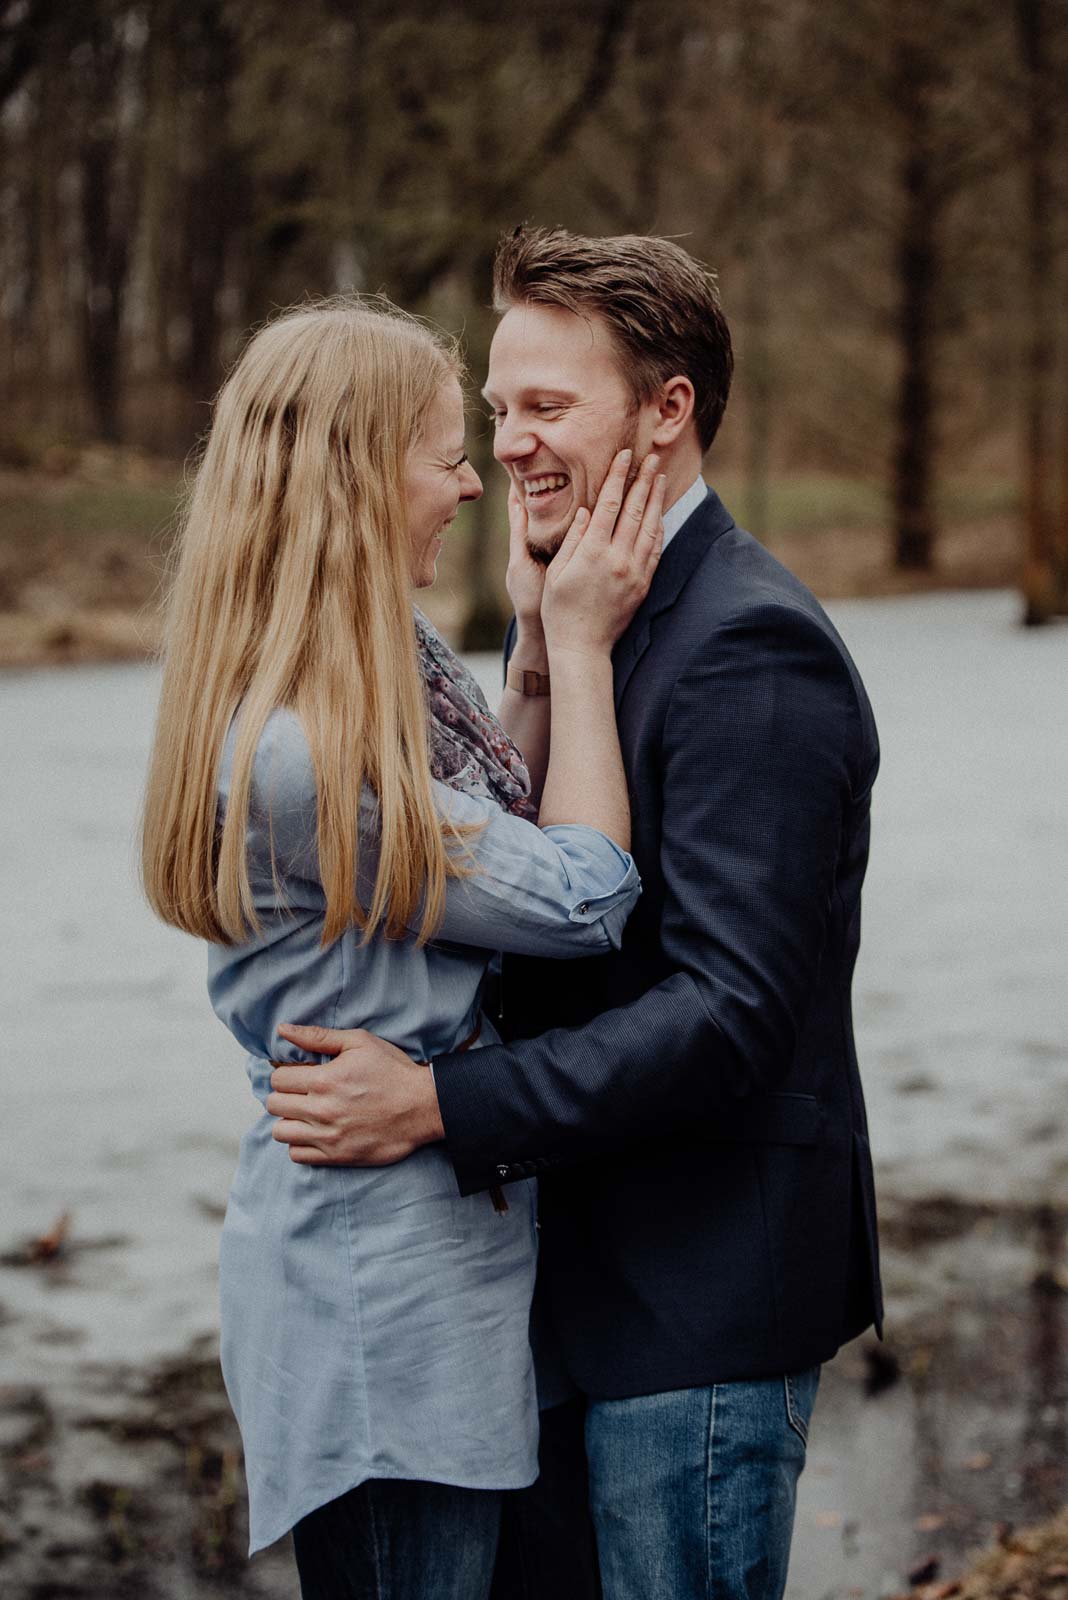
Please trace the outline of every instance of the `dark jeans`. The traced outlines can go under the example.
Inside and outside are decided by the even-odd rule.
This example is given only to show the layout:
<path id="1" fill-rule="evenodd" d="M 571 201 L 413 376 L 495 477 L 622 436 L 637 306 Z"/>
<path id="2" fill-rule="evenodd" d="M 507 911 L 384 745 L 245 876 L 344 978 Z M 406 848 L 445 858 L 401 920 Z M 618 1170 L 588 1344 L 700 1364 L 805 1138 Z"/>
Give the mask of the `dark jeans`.
<path id="1" fill-rule="evenodd" d="M 804 1464 L 808 1429 L 819 1379 L 819 1368 L 785 1377 L 733 1382 L 615 1401 L 574 1401 L 542 1415 L 542 1474 L 534 1487 L 507 1498 L 493 1593 L 496 1600 L 636 1600 L 780 1600 L 785 1588 L 797 1482 Z"/>
<path id="2" fill-rule="evenodd" d="M 370 1480 L 309 1514 L 294 1526 L 293 1536 L 302 1600 L 487 1600 L 497 1544 L 502 1492 L 473 1490 L 425 1482 L 402 1480 Z"/>

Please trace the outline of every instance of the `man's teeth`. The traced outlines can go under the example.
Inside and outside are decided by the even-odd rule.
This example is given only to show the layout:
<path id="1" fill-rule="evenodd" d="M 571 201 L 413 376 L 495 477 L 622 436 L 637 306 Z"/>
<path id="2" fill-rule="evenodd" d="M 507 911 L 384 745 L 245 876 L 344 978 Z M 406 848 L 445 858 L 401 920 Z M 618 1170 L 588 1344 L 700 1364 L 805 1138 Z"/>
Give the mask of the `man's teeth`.
<path id="1" fill-rule="evenodd" d="M 566 475 L 550 475 L 527 480 L 525 484 L 525 490 L 527 497 L 549 491 L 554 491 L 566 487 L 569 480 Z"/>

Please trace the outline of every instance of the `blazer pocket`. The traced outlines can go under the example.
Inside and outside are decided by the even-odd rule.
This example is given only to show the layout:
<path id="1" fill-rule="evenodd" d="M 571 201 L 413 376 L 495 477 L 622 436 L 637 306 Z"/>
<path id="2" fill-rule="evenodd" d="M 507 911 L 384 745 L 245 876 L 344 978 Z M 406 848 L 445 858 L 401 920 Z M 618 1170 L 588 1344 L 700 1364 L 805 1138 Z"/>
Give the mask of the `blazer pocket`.
<path id="1" fill-rule="evenodd" d="M 746 1098 L 725 1109 L 714 1125 L 711 1134 L 712 1142 L 752 1142 L 803 1146 L 819 1143 L 822 1132 L 823 1117 L 821 1102 L 813 1095 L 782 1091 L 777 1091 Z"/>

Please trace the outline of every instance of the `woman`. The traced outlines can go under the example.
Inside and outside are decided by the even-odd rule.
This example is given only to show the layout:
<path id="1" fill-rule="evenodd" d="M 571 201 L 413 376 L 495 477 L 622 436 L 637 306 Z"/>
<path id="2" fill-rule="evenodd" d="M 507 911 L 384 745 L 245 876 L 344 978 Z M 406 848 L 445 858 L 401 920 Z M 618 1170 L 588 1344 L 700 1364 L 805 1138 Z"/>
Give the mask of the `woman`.
<path id="1" fill-rule="evenodd" d="M 478 1009 L 488 953 L 498 949 L 569 957 L 615 947 L 638 891 L 611 695 L 610 648 L 645 593 L 659 552 L 663 483 L 645 463 L 612 538 L 630 453 L 618 457 L 594 514 L 580 513 L 540 592 L 541 579 L 513 526 L 511 579 L 521 623 L 545 628 L 554 703 L 550 742 L 546 701 L 513 707 L 545 772 L 538 827 L 527 768 L 460 663 L 413 606 L 412 589 L 431 584 L 442 537 L 462 501 L 482 493 L 464 453 L 459 359 L 443 338 L 394 310 L 345 301 L 303 308 L 269 324 L 252 340 L 222 391 L 187 515 L 170 609 L 163 691 L 147 792 L 143 847 L 146 893 L 162 918 L 210 941 L 209 988 L 216 1011 L 246 1049 L 253 1093 L 266 1100 L 272 1057 L 299 1059 L 278 1026 L 312 1019 L 377 1031 L 418 1060 L 494 1034 Z M 320 1169 L 290 1162 L 265 1112 L 243 1139 L 220 1251 L 223 1371 L 245 1444 L 253 1552 L 293 1528 L 303 1594 L 447 1596 L 475 1600 L 489 1587 L 501 1490 L 526 1486 L 536 1476 L 536 1415 L 526 1327 L 535 1256 L 533 1185 L 461 1199 L 444 1150 L 430 1145 L 393 1168 Z"/>

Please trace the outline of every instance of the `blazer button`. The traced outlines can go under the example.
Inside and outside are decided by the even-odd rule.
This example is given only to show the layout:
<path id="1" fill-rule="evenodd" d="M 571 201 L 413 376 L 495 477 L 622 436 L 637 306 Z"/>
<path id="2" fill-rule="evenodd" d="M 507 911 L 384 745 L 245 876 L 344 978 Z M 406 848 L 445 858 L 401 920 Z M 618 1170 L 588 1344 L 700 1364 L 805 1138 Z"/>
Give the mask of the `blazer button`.
<path id="1" fill-rule="evenodd" d="M 511 1167 L 507 1164 L 498 1164 L 496 1167 L 496 1173 L 499 1178 L 505 1179 L 511 1176 Z"/>
<path id="2" fill-rule="evenodd" d="M 578 915 L 585 915 L 589 913 L 590 907 L 588 902 L 582 902 L 576 908 Z"/>

